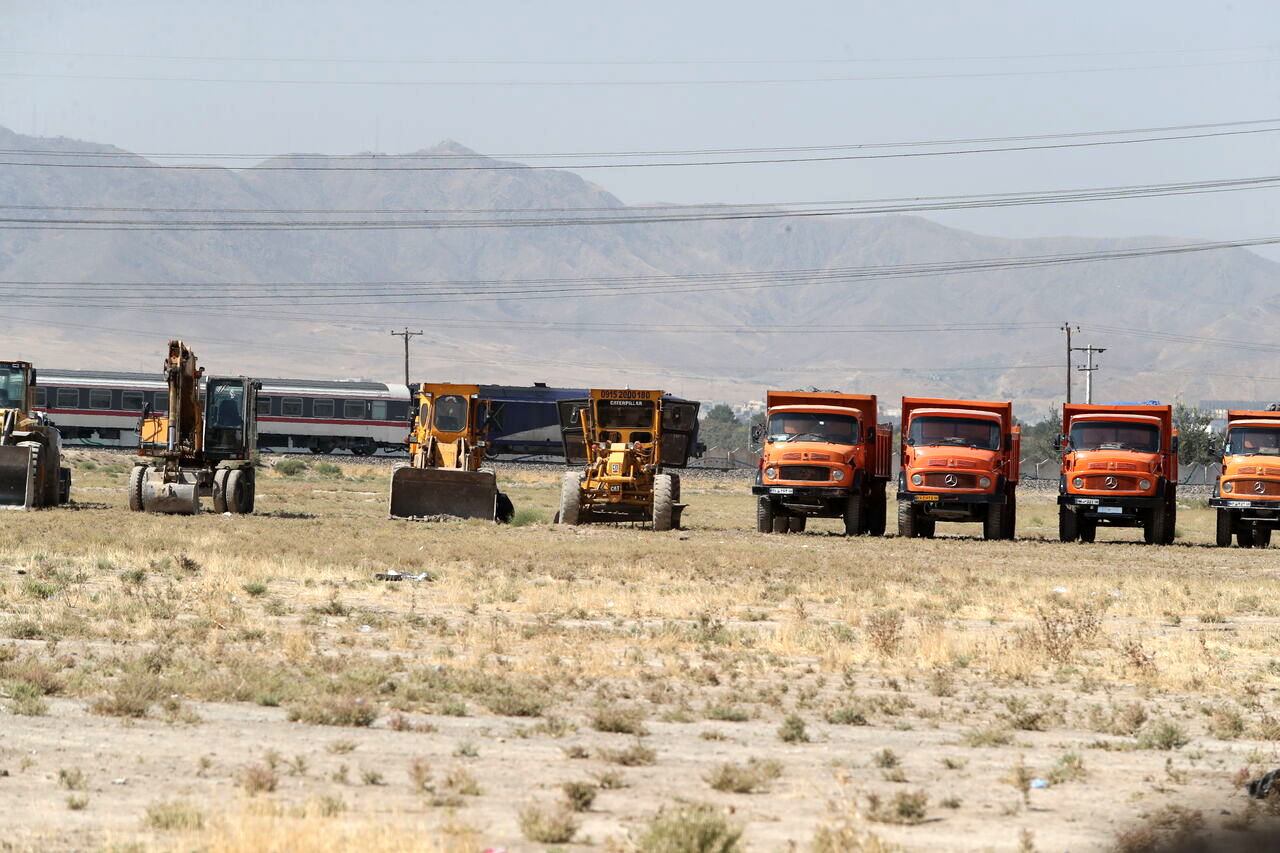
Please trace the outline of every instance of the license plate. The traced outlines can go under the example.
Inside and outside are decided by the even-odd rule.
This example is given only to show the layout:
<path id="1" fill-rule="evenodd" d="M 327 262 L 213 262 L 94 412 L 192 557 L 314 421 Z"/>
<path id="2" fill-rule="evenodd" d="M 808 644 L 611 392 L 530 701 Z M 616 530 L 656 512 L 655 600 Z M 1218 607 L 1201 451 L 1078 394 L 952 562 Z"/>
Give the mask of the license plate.
<path id="1" fill-rule="evenodd" d="M 920 495 L 916 497 L 917 501 L 925 502 L 934 501 L 939 501 L 939 495 Z"/>
<path id="2" fill-rule="evenodd" d="M 1103 514 L 1122 514 L 1124 508 L 1120 507 L 1104 507 L 1100 506 L 1097 510 L 1098 513 Z"/>
<path id="3" fill-rule="evenodd" d="M 1237 508 L 1249 508 L 1249 501 L 1228 501 L 1227 503 L 1228 507 Z"/>
<path id="4" fill-rule="evenodd" d="M 794 488 L 789 488 L 775 487 L 770 489 L 770 494 L 785 495 L 789 495 L 794 494 Z"/>
<path id="5" fill-rule="evenodd" d="M 1095 506 L 1099 504 L 1099 499 L 1093 498 L 1077 498 L 1074 502 L 1078 505 L 1090 505 Z"/>

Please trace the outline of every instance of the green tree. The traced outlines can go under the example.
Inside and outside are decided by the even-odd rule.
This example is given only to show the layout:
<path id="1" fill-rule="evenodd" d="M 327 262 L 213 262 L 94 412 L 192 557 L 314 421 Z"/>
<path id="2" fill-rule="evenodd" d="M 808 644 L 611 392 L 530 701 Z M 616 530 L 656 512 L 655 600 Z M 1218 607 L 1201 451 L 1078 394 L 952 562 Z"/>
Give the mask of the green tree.
<path id="1" fill-rule="evenodd" d="M 1056 458 L 1060 455 L 1055 443 L 1062 430 L 1061 409 L 1052 406 L 1040 421 L 1030 424 L 1021 423 L 1021 456 L 1032 463 Z"/>
<path id="2" fill-rule="evenodd" d="M 728 405 L 721 403 L 708 408 L 699 428 L 699 440 L 708 448 L 717 448 L 728 450 L 742 448 L 747 445 L 747 425 L 740 421 Z"/>
<path id="3" fill-rule="evenodd" d="M 1174 407 L 1173 414 L 1174 427 L 1178 430 L 1179 440 L 1179 464 L 1186 465 L 1214 464 L 1221 461 L 1222 447 L 1222 437 L 1213 433 L 1209 426 L 1213 416 L 1209 411 L 1177 402 Z"/>

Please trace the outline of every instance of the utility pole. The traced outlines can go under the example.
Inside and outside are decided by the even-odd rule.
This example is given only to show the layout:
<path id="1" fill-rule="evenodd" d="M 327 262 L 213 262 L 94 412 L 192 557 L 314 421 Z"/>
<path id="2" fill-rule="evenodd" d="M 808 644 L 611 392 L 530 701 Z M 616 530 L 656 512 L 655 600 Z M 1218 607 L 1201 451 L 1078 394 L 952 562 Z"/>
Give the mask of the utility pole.
<path id="1" fill-rule="evenodd" d="M 1078 366 L 1077 370 L 1086 374 L 1086 403 L 1092 404 L 1092 373 L 1100 369 L 1099 366 L 1095 366 L 1093 359 L 1095 353 L 1102 353 L 1106 351 L 1106 348 L 1101 348 L 1090 345 L 1086 347 L 1078 347 L 1074 350 L 1087 353 L 1087 366 Z"/>
<path id="2" fill-rule="evenodd" d="M 1072 327 L 1069 322 L 1065 322 L 1060 329 L 1066 333 L 1066 404 L 1072 403 L 1072 358 L 1071 354 L 1073 349 L 1071 343 L 1072 333 L 1080 331 L 1079 326 Z"/>
<path id="3" fill-rule="evenodd" d="M 408 386 L 410 382 L 409 363 L 409 344 L 411 337 L 420 336 L 424 334 L 423 330 L 410 331 L 406 326 L 403 331 L 390 331 L 391 336 L 401 336 L 404 340 L 404 365 L 405 385 Z"/>

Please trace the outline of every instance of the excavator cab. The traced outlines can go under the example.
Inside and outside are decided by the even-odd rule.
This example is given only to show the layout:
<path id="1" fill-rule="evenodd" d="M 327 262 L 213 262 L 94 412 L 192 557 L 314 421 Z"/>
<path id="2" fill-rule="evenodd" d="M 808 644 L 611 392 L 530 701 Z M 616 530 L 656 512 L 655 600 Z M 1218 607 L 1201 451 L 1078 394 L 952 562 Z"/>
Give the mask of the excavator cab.
<path id="1" fill-rule="evenodd" d="M 26 510 L 68 502 L 70 491 L 70 469 L 61 466 L 61 437 L 57 429 L 41 414 L 34 411 L 36 370 L 30 363 L 22 361 L 0 361 L 0 509 Z"/>
<path id="2" fill-rule="evenodd" d="M 244 377 L 211 377 L 206 383 L 204 449 L 210 459 L 247 459 L 256 445 L 256 418 L 249 414 L 256 411 L 259 383 Z"/>
<path id="3" fill-rule="evenodd" d="M 389 515 L 398 518 L 428 518 L 434 516 L 489 519 L 506 523 L 515 515 L 510 498 L 498 491 L 495 472 L 482 469 L 490 420 L 490 402 L 479 397 L 479 386 L 438 383 L 423 383 L 417 387 L 408 437 L 410 464 L 393 471 L 390 490 Z"/>

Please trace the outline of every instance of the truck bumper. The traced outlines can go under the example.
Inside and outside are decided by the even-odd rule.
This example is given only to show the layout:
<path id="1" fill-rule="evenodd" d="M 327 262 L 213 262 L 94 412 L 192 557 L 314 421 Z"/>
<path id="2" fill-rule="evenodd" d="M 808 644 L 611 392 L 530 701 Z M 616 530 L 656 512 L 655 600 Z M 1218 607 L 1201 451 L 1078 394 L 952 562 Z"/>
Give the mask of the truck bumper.
<path id="1" fill-rule="evenodd" d="M 1280 525 L 1280 502 L 1272 501 L 1244 500 L 1231 498 L 1213 497 L 1208 500 L 1208 507 L 1223 510 L 1228 510 L 1239 514 L 1239 521 L 1269 522 L 1273 525 Z"/>
<path id="2" fill-rule="evenodd" d="M 898 491 L 897 498 L 900 503 L 914 502 L 926 505 L 947 506 L 959 504 L 1000 504 L 1007 503 L 1007 497 L 1004 492 L 990 493 L 975 493 L 959 494 Z"/>
<path id="3" fill-rule="evenodd" d="M 1165 498 L 1158 497 L 1119 497 L 1060 494 L 1057 501 L 1060 506 L 1073 507 L 1078 516 L 1118 526 L 1139 526 L 1146 510 L 1166 506 Z"/>
<path id="4" fill-rule="evenodd" d="M 823 498 L 827 499 L 846 498 L 853 494 L 852 488 L 844 487 L 790 486 L 774 486 L 752 485 L 752 495 L 777 497 L 783 500 L 790 498 Z"/>

